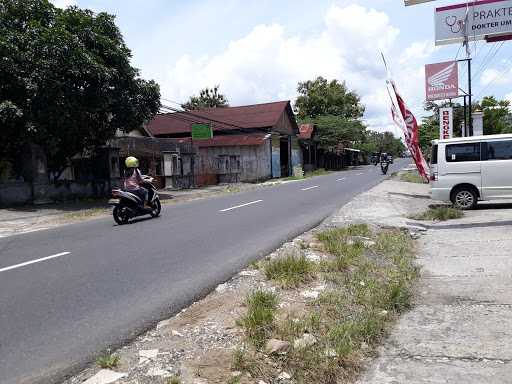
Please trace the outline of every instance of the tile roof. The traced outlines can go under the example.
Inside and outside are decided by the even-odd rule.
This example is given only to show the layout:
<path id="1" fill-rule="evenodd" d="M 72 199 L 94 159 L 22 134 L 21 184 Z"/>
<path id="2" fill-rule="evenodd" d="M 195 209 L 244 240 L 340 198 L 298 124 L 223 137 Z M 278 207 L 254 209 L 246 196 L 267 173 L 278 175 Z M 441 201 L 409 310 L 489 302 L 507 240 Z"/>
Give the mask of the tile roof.
<path id="1" fill-rule="evenodd" d="M 212 122 L 214 131 L 223 130 L 244 129 L 267 128 L 275 126 L 278 122 L 284 111 L 293 115 L 289 100 L 269 103 L 243 106 L 219 108 L 212 108 L 187 112 L 180 112 L 163 114 L 159 114 L 146 125 L 147 130 L 154 136 L 176 134 L 191 132 L 191 123 L 208 123 L 214 120 L 217 122 Z"/>

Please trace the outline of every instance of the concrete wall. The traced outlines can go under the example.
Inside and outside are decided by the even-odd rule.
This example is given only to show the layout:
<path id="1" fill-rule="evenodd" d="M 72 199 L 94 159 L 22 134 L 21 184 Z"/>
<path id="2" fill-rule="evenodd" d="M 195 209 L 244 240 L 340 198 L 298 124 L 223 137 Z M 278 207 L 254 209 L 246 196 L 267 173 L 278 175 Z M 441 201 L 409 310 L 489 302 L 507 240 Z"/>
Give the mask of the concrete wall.
<path id="1" fill-rule="evenodd" d="M 32 191 L 31 184 L 27 182 L 8 182 L 0 184 L 0 206 L 7 206 L 27 204 L 32 201 Z"/>
<path id="2" fill-rule="evenodd" d="M 60 181 L 56 183 L 32 182 L 9 182 L 0 184 L 0 206 L 4 207 L 35 203 L 47 203 L 68 200 L 79 197 L 108 197 L 111 193 L 111 188 L 117 184 L 116 180 L 108 181 L 104 180 L 93 182 Z"/>

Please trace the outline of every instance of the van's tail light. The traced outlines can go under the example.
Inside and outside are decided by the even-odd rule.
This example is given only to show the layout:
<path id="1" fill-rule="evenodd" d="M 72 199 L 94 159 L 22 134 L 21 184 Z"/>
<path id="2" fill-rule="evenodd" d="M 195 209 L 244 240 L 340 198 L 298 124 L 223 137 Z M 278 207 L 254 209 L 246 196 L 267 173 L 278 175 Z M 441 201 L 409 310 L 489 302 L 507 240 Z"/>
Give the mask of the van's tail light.
<path id="1" fill-rule="evenodd" d="M 438 174 L 436 172 L 432 172 L 434 173 L 431 173 L 430 178 L 431 181 L 437 181 L 438 179 Z"/>

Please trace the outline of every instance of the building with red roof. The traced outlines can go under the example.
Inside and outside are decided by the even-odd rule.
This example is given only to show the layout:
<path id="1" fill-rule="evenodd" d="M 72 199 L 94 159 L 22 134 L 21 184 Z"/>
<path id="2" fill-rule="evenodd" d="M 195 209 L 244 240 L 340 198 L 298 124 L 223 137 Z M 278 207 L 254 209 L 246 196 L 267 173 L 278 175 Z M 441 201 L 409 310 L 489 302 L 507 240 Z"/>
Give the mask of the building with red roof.
<path id="1" fill-rule="evenodd" d="M 193 170 L 197 186 L 227 182 L 250 182 L 291 175 L 294 167 L 302 166 L 302 156 L 298 141 L 299 130 L 289 100 L 269 103 L 241 106 L 227 107 L 159 114 L 145 125 L 145 129 L 155 138 L 190 140 L 196 151 Z M 192 124 L 208 124 L 212 129 L 213 137 L 204 139 L 192 139 Z"/>

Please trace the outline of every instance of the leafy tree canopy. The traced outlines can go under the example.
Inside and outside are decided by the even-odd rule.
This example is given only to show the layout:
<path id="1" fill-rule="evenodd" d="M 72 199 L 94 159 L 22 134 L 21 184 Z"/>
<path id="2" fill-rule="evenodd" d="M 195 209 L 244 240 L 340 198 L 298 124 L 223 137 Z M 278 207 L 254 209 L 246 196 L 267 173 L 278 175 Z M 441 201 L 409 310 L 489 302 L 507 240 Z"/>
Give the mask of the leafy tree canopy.
<path id="1" fill-rule="evenodd" d="M 486 96 L 479 102 L 473 105 L 473 110 L 477 109 L 483 111 L 484 114 L 483 119 L 484 135 L 496 134 L 512 133 L 512 118 L 510 108 L 510 101 L 506 100 L 498 100 L 493 96 Z"/>
<path id="2" fill-rule="evenodd" d="M 361 141 L 355 145 L 359 149 L 363 150 L 365 152 L 369 155 L 373 153 L 387 153 L 392 155 L 395 157 L 401 156 L 404 152 L 406 148 L 401 139 L 396 137 L 390 132 L 379 132 L 367 130 L 364 135 Z"/>
<path id="3" fill-rule="evenodd" d="M 317 127 L 316 139 L 320 147 L 326 149 L 331 149 L 337 146 L 339 143 L 348 142 L 352 143 L 361 141 L 364 136 L 366 128 L 360 120 L 348 119 L 344 117 L 332 115 L 322 115 L 313 120 Z"/>
<path id="4" fill-rule="evenodd" d="M 41 145 L 47 154 L 50 170 L 59 173 L 66 167 L 70 158 L 76 154 L 100 146 L 115 135 L 116 130 L 129 131 L 139 126 L 158 112 L 160 105 L 160 92 L 156 82 L 140 79 L 138 70 L 130 65 L 131 52 L 127 47 L 112 15 L 103 12 L 95 14 L 91 11 L 73 7 L 63 10 L 55 7 L 46 0 L 0 0 L 0 121 L 5 140 L 0 149 L 0 159 L 12 159 L 24 144 L 31 142 Z"/>
<path id="5" fill-rule="evenodd" d="M 330 115 L 342 117 L 349 119 L 358 119 L 362 117 L 364 112 L 364 107 L 360 102 L 360 98 L 355 92 L 349 91 L 345 83 L 336 80 L 329 81 L 322 77 L 318 77 L 314 80 L 309 80 L 304 82 L 300 82 L 297 89 L 299 94 L 295 104 L 295 109 L 300 119 L 314 119 L 319 116 L 326 115 Z"/>
<path id="6" fill-rule="evenodd" d="M 228 101 L 225 95 L 219 93 L 219 85 L 217 85 L 212 88 L 207 87 L 200 91 L 199 96 L 191 96 L 188 102 L 182 104 L 182 108 L 186 110 L 194 110 L 208 108 L 216 108 L 227 107 L 229 106 Z"/>

